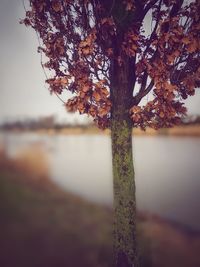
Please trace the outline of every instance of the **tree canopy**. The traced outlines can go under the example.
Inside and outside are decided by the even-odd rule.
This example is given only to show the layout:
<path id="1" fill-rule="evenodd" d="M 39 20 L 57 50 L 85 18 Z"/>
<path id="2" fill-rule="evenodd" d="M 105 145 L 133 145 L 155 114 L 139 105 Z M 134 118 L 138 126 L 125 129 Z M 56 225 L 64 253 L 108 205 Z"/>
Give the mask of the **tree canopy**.
<path id="1" fill-rule="evenodd" d="M 68 89 L 72 94 L 71 98 L 66 101 L 65 105 L 69 111 L 77 111 L 91 115 L 100 127 L 104 128 L 109 126 L 113 104 L 112 93 L 112 81 L 115 74 L 113 65 L 117 64 L 122 67 L 128 66 L 128 81 L 131 92 L 131 98 L 128 112 L 134 126 L 159 128 L 160 127 L 169 127 L 179 122 L 181 116 L 185 114 L 184 99 L 195 93 L 195 89 L 200 87 L 200 1 L 166 0 L 107 0 L 103 1 L 97 0 L 30 0 L 30 8 L 26 12 L 26 18 L 21 21 L 26 25 L 33 27 L 38 34 L 42 42 L 37 51 L 45 54 L 45 61 L 42 65 L 49 70 L 51 75 L 46 81 L 49 85 L 50 91 L 59 95 Z"/>

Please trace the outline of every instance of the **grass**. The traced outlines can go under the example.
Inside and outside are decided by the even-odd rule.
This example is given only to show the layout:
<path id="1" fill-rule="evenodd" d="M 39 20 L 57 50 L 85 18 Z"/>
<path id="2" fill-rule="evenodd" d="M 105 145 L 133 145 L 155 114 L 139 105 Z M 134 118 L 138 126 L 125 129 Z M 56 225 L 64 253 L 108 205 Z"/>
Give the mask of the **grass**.
<path id="1" fill-rule="evenodd" d="M 88 202 L 68 192 L 63 191 L 52 183 L 48 178 L 48 172 L 45 172 L 46 168 L 42 167 L 42 171 L 39 171 L 39 166 L 35 161 L 31 168 L 32 157 L 27 160 L 24 154 L 17 159 L 11 160 L 2 151 L 0 158 L 0 267 L 7 267 L 111 267 L 113 259 L 112 250 L 112 210 L 108 208 Z M 140 213 L 139 218 L 138 230 L 140 243 L 140 250 L 142 267 L 200 267 L 199 251 L 200 247 L 200 236 L 196 234 L 191 234 L 158 217 L 144 213 Z"/>
<path id="2" fill-rule="evenodd" d="M 66 266 L 103 266 L 111 266 L 112 258 L 111 232 L 112 218 L 110 210 L 94 205 L 71 194 L 63 192 L 44 177 L 40 179 L 39 185 L 38 180 L 34 178 L 34 172 L 27 178 L 24 173 L 24 169 L 19 168 L 19 165 L 10 161 L 1 165 L 0 186 L 0 194 L 1 198 L 0 205 L 0 213 L 1 217 L 0 224 L 0 248 L 0 267 L 43 266 L 53 267 Z"/>
<path id="3" fill-rule="evenodd" d="M 158 130 L 155 130 L 151 128 L 148 128 L 144 131 L 139 128 L 134 128 L 133 131 L 133 135 L 146 136 L 154 136 L 158 135 L 171 136 L 186 136 L 199 137 L 200 135 L 200 124 L 196 124 L 192 125 L 183 125 L 177 126 L 170 128 L 162 128 Z M 9 131 L 14 132 L 24 132 L 22 131 L 34 132 L 40 134 L 45 134 L 54 135 L 60 133 L 58 134 L 69 135 L 76 135 L 85 134 L 89 135 L 98 134 L 98 135 L 103 134 L 109 135 L 110 134 L 110 130 L 109 129 L 103 130 L 99 130 L 96 126 L 92 125 L 93 126 L 85 127 L 80 127 L 82 126 L 64 128 L 58 129 L 54 128 L 46 129 L 26 130 L 14 129 Z"/>

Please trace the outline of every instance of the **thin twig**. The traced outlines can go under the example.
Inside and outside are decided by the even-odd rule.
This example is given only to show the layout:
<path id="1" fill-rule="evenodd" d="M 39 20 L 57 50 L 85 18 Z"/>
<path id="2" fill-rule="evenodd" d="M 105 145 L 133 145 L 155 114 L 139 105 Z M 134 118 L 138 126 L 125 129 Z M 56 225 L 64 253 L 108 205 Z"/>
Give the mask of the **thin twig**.
<path id="1" fill-rule="evenodd" d="M 44 67 L 43 62 L 42 52 L 40 52 L 40 63 L 42 67 L 44 75 L 45 75 L 46 79 L 48 79 L 48 76 L 46 72 Z M 65 104 L 65 101 L 57 94 L 59 93 L 54 92 L 54 93 L 61 102 Z M 38 33 L 36 32 L 37 37 L 40 48 L 41 46 L 41 45 Z"/>

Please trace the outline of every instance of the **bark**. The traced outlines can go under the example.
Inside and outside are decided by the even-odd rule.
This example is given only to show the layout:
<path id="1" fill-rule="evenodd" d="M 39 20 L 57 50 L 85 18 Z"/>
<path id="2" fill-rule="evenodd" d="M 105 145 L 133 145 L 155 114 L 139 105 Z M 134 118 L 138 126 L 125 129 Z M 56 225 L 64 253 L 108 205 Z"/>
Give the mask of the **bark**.
<path id="1" fill-rule="evenodd" d="M 119 267 L 134 267 L 138 266 L 137 254 L 136 233 L 136 212 L 135 189 L 134 173 L 132 153 L 132 143 L 131 139 L 132 128 L 126 120 L 121 121 L 116 117 L 112 122 L 112 145 L 113 167 L 114 196 L 114 214 L 115 218 L 114 233 L 114 239 L 116 266 Z"/>
<path id="2" fill-rule="evenodd" d="M 119 66 L 117 63 L 113 63 L 111 83 L 111 96 L 113 105 L 112 108 L 111 127 L 112 149 L 113 178 L 114 188 L 114 238 L 115 260 L 115 267 L 138 267 L 137 243 L 136 240 L 136 209 L 135 186 L 133 161 L 132 150 L 132 124 L 129 117 L 129 110 L 131 103 L 132 95 L 132 91 L 130 87 L 131 83 L 131 78 L 129 75 L 130 62 L 125 60 L 123 66 Z"/>

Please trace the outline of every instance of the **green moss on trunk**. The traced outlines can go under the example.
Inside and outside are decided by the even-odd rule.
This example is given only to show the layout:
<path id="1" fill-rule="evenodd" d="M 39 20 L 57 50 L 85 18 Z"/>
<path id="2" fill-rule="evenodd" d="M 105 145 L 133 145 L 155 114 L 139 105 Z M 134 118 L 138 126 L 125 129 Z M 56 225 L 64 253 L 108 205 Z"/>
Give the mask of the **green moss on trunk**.
<path id="1" fill-rule="evenodd" d="M 113 172 L 114 192 L 114 212 L 115 216 L 114 231 L 114 239 L 116 266 L 119 267 L 134 267 L 138 266 L 137 248 L 136 239 L 136 207 L 135 190 L 134 171 L 132 153 L 132 127 L 129 122 L 129 121 L 125 119 L 121 120 L 117 115 L 113 116 L 111 129 L 112 139 Z"/>

